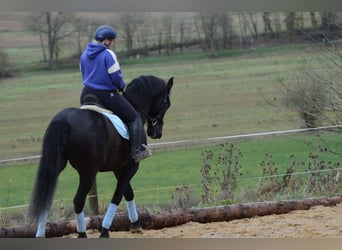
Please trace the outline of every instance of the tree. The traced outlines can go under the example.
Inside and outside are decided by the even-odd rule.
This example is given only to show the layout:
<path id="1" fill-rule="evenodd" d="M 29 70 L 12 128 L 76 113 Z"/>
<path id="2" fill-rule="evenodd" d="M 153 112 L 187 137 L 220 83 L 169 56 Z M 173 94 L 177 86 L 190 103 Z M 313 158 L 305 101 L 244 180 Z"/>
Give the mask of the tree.
<path id="1" fill-rule="evenodd" d="M 121 27 L 123 31 L 123 35 L 125 40 L 126 46 L 126 54 L 127 56 L 131 56 L 133 51 L 134 39 L 135 34 L 139 27 L 140 26 L 142 25 L 143 21 L 143 15 L 141 15 L 137 13 L 133 13 L 129 12 L 130 13 L 121 13 L 119 16 Z"/>
<path id="2" fill-rule="evenodd" d="M 79 56 L 81 55 L 83 51 L 82 40 L 83 36 L 89 36 L 89 40 L 91 40 L 93 37 L 93 32 L 91 32 L 90 31 L 91 35 L 89 35 L 89 30 L 92 30 L 92 25 L 90 21 L 87 21 L 81 18 L 75 17 L 71 20 L 71 22 L 74 31 L 73 40 L 75 43 L 77 49 L 77 53 Z"/>
<path id="3" fill-rule="evenodd" d="M 338 26 L 335 24 L 337 23 L 336 20 L 337 18 L 336 13 L 332 12 L 322 12 L 321 14 L 320 12 L 321 18 L 321 29 L 326 32 L 337 30 Z"/>
<path id="4" fill-rule="evenodd" d="M 54 69 L 55 65 L 55 60 L 60 48 L 60 44 L 62 40 L 72 34 L 71 30 L 64 29 L 68 23 L 72 20 L 72 14 L 65 14 L 62 12 L 45 12 L 37 15 L 33 15 L 28 22 L 28 26 L 35 34 L 39 34 L 40 38 L 40 42 L 43 54 L 44 61 L 48 61 L 48 69 Z M 48 59 L 47 59 L 45 50 L 47 45 L 48 49 Z"/>
<path id="5" fill-rule="evenodd" d="M 288 13 L 287 13 L 284 21 L 286 25 L 288 36 L 288 40 L 290 43 L 294 41 L 296 29 L 296 13 L 294 12 L 290 12 Z"/>
<path id="6" fill-rule="evenodd" d="M 186 25 L 185 18 L 181 18 L 180 22 L 179 23 L 179 35 L 180 33 L 179 46 L 180 52 L 184 51 L 183 50 L 183 49 L 185 42 L 185 34 L 187 26 Z"/>
<path id="7" fill-rule="evenodd" d="M 264 12 L 262 16 L 264 23 L 264 30 L 266 34 L 269 33 L 273 39 L 274 35 L 275 37 L 274 33 L 271 23 L 271 16 L 270 18 L 271 13 L 269 12 Z"/>
<path id="8" fill-rule="evenodd" d="M 211 57 L 217 57 L 217 49 L 218 51 L 217 45 L 218 33 L 217 35 L 218 17 L 218 13 L 200 13 L 199 16 L 201 21 L 202 29 L 205 35 L 205 38 L 207 42 L 207 47 L 209 48 Z"/>
<path id="9" fill-rule="evenodd" d="M 222 46 L 224 49 L 231 48 L 232 46 L 233 40 L 232 42 L 233 32 L 233 23 L 231 15 L 227 12 L 223 12 L 218 15 L 218 25 L 220 26 L 222 33 Z"/>
<path id="10" fill-rule="evenodd" d="M 248 41 L 247 28 L 249 28 L 249 22 L 246 16 L 243 12 L 239 12 L 241 13 L 238 13 L 238 17 L 240 30 L 240 47 L 243 48 L 248 44 Z"/>
<path id="11" fill-rule="evenodd" d="M 139 29 L 138 37 L 137 39 L 138 45 L 143 55 L 148 56 L 149 54 L 149 47 L 148 49 L 149 41 L 149 37 L 150 33 L 149 26 L 143 26 L 143 27 Z"/>
<path id="12" fill-rule="evenodd" d="M 314 12 L 310 12 L 310 16 L 311 24 L 313 29 L 316 30 L 318 26 L 318 22 L 316 18 L 316 13 Z"/>
<path id="13" fill-rule="evenodd" d="M 167 31 L 166 32 L 165 39 L 166 53 L 169 54 L 173 51 L 172 30 L 172 14 L 170 13 L 166 15 L 163 15 L 162 20 L 162 24 L 163 30 Z"/>
<path id="14" fill-rule="evenodd" d="M 334 125 L 342 123 L 342 55 L 339 44 L 329 38 L 329 33 L 323 33 L 324 41 L 317 40 L 313 37 L 310 38 L 314 42 L 310 51 L 310 58 L 303 57 L 299 62 L 293 83 L 288 83 L 281 79 L 279 80 L 284 97 L 284 103 L 293 110 L 297 111 L 301 120 L 306 128 L 316 127 L 322 125 Z M 336 149 L 330 149 L 328 150 L 336 152 Z M 275 103 L 270 104 L 276 107 Z M 336 37 L 336 34 L 331 35 Z"/>
<path id="15" fill-rule="evenodd" d="M 285 91 L 284 93 L 285 97 L 285 101 L 286 105 L 297 111 L 300 117 L 303 121 L 306 128 L 313 128 L 319 125 L 319 123 L 325 115 L 325 111 L 327 104 L 327 93 L 324 85 L 323 85 L 318 81 L 313 81 L 310 76 L 310 72 L 305 72 L 303 68 L 303 70 L 297 79 L 297 84 L 290 87 L 282 82 L 282 86 Z M 304 61 L 302 67 L 306 66 Z"/>
<path id="16" fill-rule="evenodd" d="M 249 18 L 252 25 L 253 30 L 252 30 L 253 32 L 252 33 L 255 40 L 258 40 L 258 30 L 257 26 L 258 28 L 257 23 L 257 14 L 251 12 L 249 13 L 248 14 Z"/>

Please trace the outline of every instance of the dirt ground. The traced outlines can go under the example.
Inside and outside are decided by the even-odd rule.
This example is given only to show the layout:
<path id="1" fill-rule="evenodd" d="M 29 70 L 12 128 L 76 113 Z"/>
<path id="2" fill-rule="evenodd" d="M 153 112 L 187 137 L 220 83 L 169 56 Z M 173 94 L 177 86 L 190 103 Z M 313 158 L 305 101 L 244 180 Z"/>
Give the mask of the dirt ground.
<path id="1" fill-rule="evenodd" d="M 227 222 L 216 222 L 203 224 L 192 222 L 175 227 L 156 230 L 145 230 L 140 234 L 133 234 L 129 232 L 110 232 L 110 238 L 342 238 L 342 203 L 332 207 L 317 206 L 307 210 L 301 210 L 293 211 L 287 214 L 265 216 L 246 219 L 235 220 Z M 96 238 L 100 235 L 98 231 L 88 230 L 88 238 Z M 76 235 L 71 235 L 68 237 L 76 237 Z"/>

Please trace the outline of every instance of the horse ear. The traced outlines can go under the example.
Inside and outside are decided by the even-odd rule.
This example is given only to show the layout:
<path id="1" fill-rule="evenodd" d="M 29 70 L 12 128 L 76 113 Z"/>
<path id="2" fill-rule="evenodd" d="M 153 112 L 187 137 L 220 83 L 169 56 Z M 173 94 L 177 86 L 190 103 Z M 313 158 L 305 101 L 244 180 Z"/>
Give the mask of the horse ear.
<path id="1" fill-rule="evenodd" d="M 167 87 L 167 92 L 170 93 L 170 91 L 173 85 L 173 81 L 174 77 L 172 77 L 168 80 Z"/>

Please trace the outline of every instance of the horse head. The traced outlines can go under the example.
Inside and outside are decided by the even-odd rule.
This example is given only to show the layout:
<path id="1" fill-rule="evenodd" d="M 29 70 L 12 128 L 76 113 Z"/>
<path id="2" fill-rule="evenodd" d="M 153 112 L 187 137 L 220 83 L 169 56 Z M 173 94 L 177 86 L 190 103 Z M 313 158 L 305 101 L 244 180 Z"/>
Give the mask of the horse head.
<path id="1" fill-rule="evenodd" d="M 170 92 L 173 85 L 173 77 L 168 80 L 165 91 L 157 97 L 151 106 L 148 114 L 147 121 L 147 134 L 150 138 L 154 139 L 158 139 L 162 137 L 162 133 L 164 121 L 164 115 L 171 105 L 170 98 Z"/>
<path id="2" fill-rule="evenodd" d="M 147 123 L 147 134 L 150 138 L 155 139 L 161 138 L 164 121 L 164 115 L 171 105 L 169 95 L 170 97 L 170 92 L 173 85 L 173 77 L 170 78 L 167 83 L 163 80 L 157 77 L 153 76 L 141 76 L 135 79 L 128 85 L 124 94 L 125 98 L 131 103 L 140 114 L 143 123 Z"/>

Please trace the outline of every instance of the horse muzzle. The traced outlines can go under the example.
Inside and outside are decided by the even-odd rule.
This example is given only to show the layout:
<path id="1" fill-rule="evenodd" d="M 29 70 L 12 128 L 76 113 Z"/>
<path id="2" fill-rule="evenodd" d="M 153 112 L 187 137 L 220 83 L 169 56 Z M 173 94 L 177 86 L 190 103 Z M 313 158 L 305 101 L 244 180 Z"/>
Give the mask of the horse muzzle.
<path id="1" fill-rule="evenodd" d="M 162 132 L 158 129 L 155 127 L 152 129 L 148 129 L 147 131 L 147 135 L 152 139 L 160 139 L 162 136 Z"/>

